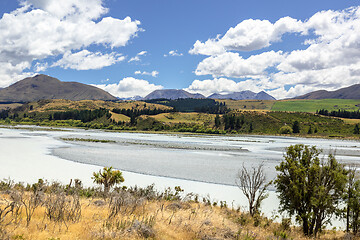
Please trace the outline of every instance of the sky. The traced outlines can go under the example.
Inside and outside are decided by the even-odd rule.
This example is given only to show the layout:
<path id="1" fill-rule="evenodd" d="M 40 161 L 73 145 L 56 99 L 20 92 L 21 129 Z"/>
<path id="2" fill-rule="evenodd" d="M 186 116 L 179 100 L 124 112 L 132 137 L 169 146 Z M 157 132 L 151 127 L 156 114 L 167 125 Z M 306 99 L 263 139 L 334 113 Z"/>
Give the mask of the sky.
<path id="1" fill-rule="evenodd" d="M 6 87 L 24 78 L 38 74 L 46 74 L 64 81 L 75 81 L 96 86 L 103 89 L 120 98 L 126 98 L 138 95 L 143 97 L 156 89 L 183 89 L 193 93 L 201 93 L 207 96 L 213 93 L 228 93 L 249 90 L 256 92 L 264 91 L 278 99 L 290 98 L 320 89 L 333 90 L 360 83 L 360 1 L 349 0 L 343 1 L 334 0 L 298 1 L 274 0 L 242 0 L 86 0 L 0 0 L 0 87 Z"/>

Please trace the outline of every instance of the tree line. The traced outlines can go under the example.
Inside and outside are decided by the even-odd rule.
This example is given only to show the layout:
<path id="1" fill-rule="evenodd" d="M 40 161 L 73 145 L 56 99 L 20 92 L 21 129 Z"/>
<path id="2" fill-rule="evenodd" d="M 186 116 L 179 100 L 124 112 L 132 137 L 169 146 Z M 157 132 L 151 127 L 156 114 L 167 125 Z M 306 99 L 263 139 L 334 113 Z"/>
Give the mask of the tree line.
<path id="1" fill-rule="evenodd" d="M 218 102 L 213 99 L 199 99 L 187 98 L 185 99 L 176 99 L 172 100 L 166 99 L 160 99 L 146 100 L 146 102 L 160 104 L 168 106 L 173 107 L 175 112 L 199 112 L 213 114 L 224 114 L 228 112 L 229 112 L 229 110 L 224 102 Z"/>
<path id="2" fill-rule="evenodd" d="M 70 119 L 83 121 L 83 123 L 90 122 L 96 119 L 98 119 L 104 116 L 108 119 L 112 116 L 108 109 L 102 108 L 98 108 L 100 109 L 90 110 L 73 110 L 60 112 L 56 112 L 52 114 L 49 115 L 49 120 L 70 120 Z"/>
<path id="3" fill-rule="evenodd" d="M 112 108 L 112 112 L 119 114 L 122 114 L 129 117 L 137 117 L 143 115 L 155 115 L 163 113 L 174 112 L 174 110 L 172 109 L 163 109 L 157 108 L 151 109 L 147 108 L 141 109 L 128 109 L 122 108 L 124 109 L 118 109 L 114 108 L 113 110 Z"/>
<path id="4" fill-rule="evenodd" d="M 321 115 L 328 116 L 338 117 L 343 118 L 356 119 L 360 119 L 360 112 L 359 110 L 355 111 L 340 110 L 340 109 L 337 111 L 329 111 L 325 109 L 319 109 L 321 110 L 317 110 L 316 113 Z"/>

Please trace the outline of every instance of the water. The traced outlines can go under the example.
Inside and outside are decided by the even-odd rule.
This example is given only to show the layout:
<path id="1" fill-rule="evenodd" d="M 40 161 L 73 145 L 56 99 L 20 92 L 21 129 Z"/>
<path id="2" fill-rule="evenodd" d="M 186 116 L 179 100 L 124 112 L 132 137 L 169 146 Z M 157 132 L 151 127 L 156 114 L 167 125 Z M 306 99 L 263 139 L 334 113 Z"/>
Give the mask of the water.
<path id="1" fill-rule="evenodd" d="M 304 143 L 324 149 L 324 155 L 331 151 L 336 151 L 336 158 L 341 162 L 348 164 L 360 163 L 360 141 L 313 139 L 266 136 L 216 136 L 161 134 L 131 133 L 121 133 L 98 131 L 94 130 L 68 129 L 64 131 L 46 131 L 40 127 L 35 130 L 27 129 L 10 129 L 0 128 L 0 178 L 7 178 L 30 183 L 35 182 L 40 178 L 68 183 L 71 178 L 80 178 L 86 186 L 92 185 L 91 177 L 93 172 L 98 170 L 103 166 L 112 166 L 123 171 L 125 181 L 124 185 L 131 186 L 135 185 L 144 186 L 154 183 L 159 190 L 169 187 L 180 186 L 188 192 L 193 192 L 205 196 L 209 195 L 213 200 L 226 200 L 229 205 L 246 207 L 246 200 L 236 186 L 235 180 L 238 169 L 244 165 L 248 167 L 263 163 L 268 180 L 274 179 L 276 175 L 275 166 L 281 162 L 286 147 L 293 144 Z M 264 201 L 263 210 L 268 217 L 278 206 L 278 200 L 273 188 L 270 188 L 270 197 Z M 116 141 L 115 143 L 65 142 L 60 138 L 84 138 Z"/>

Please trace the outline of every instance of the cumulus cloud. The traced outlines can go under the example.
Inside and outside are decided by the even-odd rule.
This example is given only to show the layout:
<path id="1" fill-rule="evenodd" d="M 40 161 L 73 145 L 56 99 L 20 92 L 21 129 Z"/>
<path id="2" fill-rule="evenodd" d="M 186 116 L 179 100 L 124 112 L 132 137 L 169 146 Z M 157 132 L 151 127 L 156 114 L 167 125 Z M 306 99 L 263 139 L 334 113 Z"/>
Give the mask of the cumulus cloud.
<path id="1" fill-rule="evenodd" d="M 99 52 L 94 53 L 87 50 L 82 50 L 82 51 L 74 53 L 70 51 L 66 52 L 63 56 L 64 57 L 51 66 L 59 66 L 65 69 L 85 70 L 96 69 L 100 69 L 104 67 L 110 66 L 117 62 L 122 61 L 126 58 L 119 54 L 115 53 L 107 54 L 103 54 Z"/>
<path id="2" fill-rule="evenodd" d="M 219 35 L 214 39 L 208 39 L 206 42 L 196 41 L 193 47 L 189 52 L 191 54 L 214 55 L 221 54 L 228 50 L 245 51 L 251 51 L 261 49 L 270 46 L 271 43 L 281 41 L 281 38 L 284 33 L 295 32 L 300 32 L 304 31 L 302 22 L 289 17 L 283 17 L 273 24 L 267 20 L 256 20 L 252 19 L 244 20 L 235 27 L 228 30 L 224 36 Z"/>
<path id="3" fill-rule="evenodd" d="M 47 62 L 43 63 L 37 62 L 34 66 L 34 71 L 37 72 L 41 72 L 45 71 L 48 67 L 48 63 Z"/>
<path id="4" fill-rule="evenodd" d="M 258 55 L 254 55 L 246 59 L 242 58 L 238 53 L 228 52 L 218 55 L 209 57 L 200 62 L 195 72 L 196 75 L 212 75 L 215 77 L 222 76 L 226 76 L 240 78 L 251 76 L 261 76 L 266 74 L 265 70 L 270 67 L 274 66 L 282 61 L 284 57 L 281 51 L 279 52 L 270 51 Z"/>
<path id="5" fill-rule="evenodd" d="M 77 18 L 81 15 L 82 16 L 91 19 L 97 19 L 102 15 L 108 12 L 108 9 L 104 8 L 101 0 L 63 0 L 59 1 L 53 0 L 26 0 L 25 3 L 30 4 L 37 8 L 43 9 L 47 12 L 61 19 L 67 17 L 65 18 L 73 17 Z"/>
<path id="6" fill-rule="evenodd" d="M 164 57 L 171 56 L 183 56 L 183 53 L 179 53 L 178 50 L 171 50 L 171 52 L 170 50 L 168 54 L 164 54 Z"/>
<path id="7" fill-rule="evenodd" d="M 155 90 L 162 89 L 163 87 L 164 86 L 152 84 L 145 80 L 140 79 L 136 79 L 132 77 L 127 77 L 119 81 L 119 83 L 112 84 L 108 84 L 92 85 L 104 90 L 117 97 L 122 98 L 127 98 L 135 96 L 139 96 L 144 97 L 148 94 Z"/>
<path id="8" fill-rule="evenodd" d="M 129 17 L 122 19 L 118 19 L 110 17 L 100 17 L 108 11 L 102 4 L 102 0 L 65 0 L 61 1 L 53 0 L 28 0 L 23 2 L 23 6 L 10 13 L 5 13 L 0 20 L 0 63 L 1 67 L 0 74 L 0 87 L 4 87 L 20 79 L 25 75 L 31 75 L 33 71 L 43 70 L 45 65 L 39 68 L 39 65 L 33 65 L 34 61 L 38 61 L 42 60 L 46 62 L 46 58 L 62 57 L 66 58 L 65 54 L 74 51 L 82 51 L 92 45 L 101 45 L 106 48 L 109 47 L 113 48 L 125 46 L 141 29 L 139 27 L 140 21 L 134 21 Z"/>
<path id="9" fill-rule="evenodd" d="M 261 90 L 266 90 L 277 98 L 293 97 L 310 91 L 322 89 L 333 90 L 360 82 L 360 6 L 338 11 L 321 11 L 304 21 L 298 20 L 288 17 L 282 18 L 274 23 L 264 20 L 245 19 L 235 27 L 228 30 L 223 36 L 219 35 L 204 42 L 196 41 L 193 47 L 189 52 L 193 54 L 200 54 L 208 56 L 199 63 L 195 71 L 196 75 L 211 75 L 215 78 L 220 77 L 246 79 L 254 81 Z M 276 42 L 282 41 L 282 35 L 296 33 L 306 39 L 301 46 L 288 52 L 264 50 Z M 240 52 L 257 50 L 257 52 L 246 59 L 241 56 Z"/>
<path id="10" fill-rule="evenodd" d="M 137 52 L 136 56 L 132 57 L 128 62 L 130 63 L 131 62 L 136 62 L 141 61 L 141 57 L 140 59 L 141 56 L 145 56 L 147 55 L 147 51 L 142 51 L 138 53 Z"/>
<path id="11" fill-rule="evenodd" d="M 142 72 L 138 70 L 133 74 L 140 75 L 146 75 L 154 77 L 157 77 L 159 73 L 159 72 L 155 70 L 151 72 L 142 71 L 144 72 Z"/>
<path id="12" fill-rule="evenodd" d="M 206 96 L 208 96 L 214 93 L 226 94 L 230 93 L 243 91 L 248 90 L 252 91 L 257 92 L 261 91 L 259 87 L 257 85 L 255 81 L 248 80 L 237 82 L 236 81 L 225 78 L 213 78 L 215 79 L 199 80 L 194 80 L 189 87 L 184 90 L 191 92 L 192 93 L 200 93 Z"/>

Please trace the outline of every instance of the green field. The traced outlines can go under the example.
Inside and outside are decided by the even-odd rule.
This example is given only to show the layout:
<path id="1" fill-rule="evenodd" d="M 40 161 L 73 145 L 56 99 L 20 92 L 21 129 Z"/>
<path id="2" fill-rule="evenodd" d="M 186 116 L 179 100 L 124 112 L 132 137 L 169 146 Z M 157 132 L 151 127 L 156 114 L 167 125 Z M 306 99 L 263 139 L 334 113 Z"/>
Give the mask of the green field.
<path id="1" fill-rule="evenodd" d="M 273 111 L 284 111 L 303 112 L 307 112 L 314 113 L 318 110 L 322 109 L 326 109 L 330 111 L 334 110 L 336 111 L 340 109 L 342 110 L 355 111 L 360 109 L 360 100 L 338 99 L 322 99 L 320 100 L 281 100 L 275 102 L 271 109 Z"/>
<path id="2" fill-rule="evenodd" d="M 225 103 L 227 107 L 231 109 L 232 110 L 271 110 L 271 109 L 273 105 L 276 101 L 274 100 L 236 100 L 226 99 L 223 99 L 219 100 L 215 100 L 220 103 Z"/>

